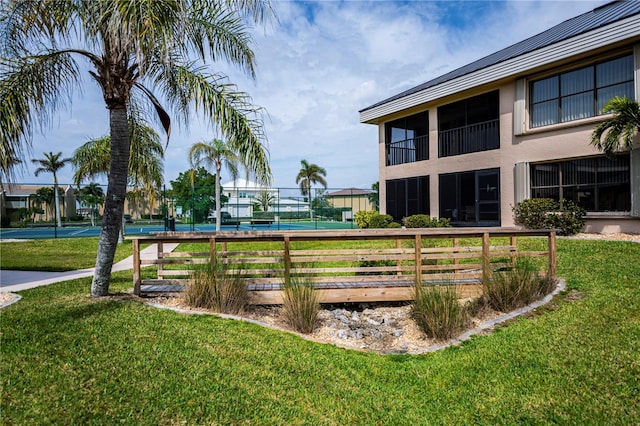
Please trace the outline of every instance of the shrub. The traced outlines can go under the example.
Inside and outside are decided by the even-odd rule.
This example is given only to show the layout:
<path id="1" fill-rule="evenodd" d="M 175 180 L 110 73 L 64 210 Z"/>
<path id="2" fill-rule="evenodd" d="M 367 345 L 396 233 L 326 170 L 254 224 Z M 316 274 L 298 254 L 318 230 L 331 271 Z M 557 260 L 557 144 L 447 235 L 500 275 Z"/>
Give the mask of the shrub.
<path id="1" fill-rule="evenodd" d="M 586 211 L 571 200 L 562 200 L 559 202 L 549 198 L 532 198 L 517 203 L 513 210 L 515 223 L 523 226 L 529 229 L 559 229 L 561 235 L 573 235 L 581 231 L 584 225 L 584 218 Z"/>
<path id="2" fill-rule="evenodd" d="M 484 287 L 484 293 L 488 303 L 492 308 L 502 312 L 508 312 L 525 306 L 543 297 L 552 291 L 556 284 L 556 280 L 552 277 L 540 276 L 529 263 L 520 263 L 517 267 L 509 271 L 494 272 L 489 281 Z"/>
<path id="3" fill-rule="evenodd" d="M 231 270 L 226 264 L 213 261 L 205 266 L 202 270 L 198 270 L 191 275 L 190 282 L 186 285 L 183 297 L 186 303 L 190 306 L 210 309 L 216 312 L 232 314 L 237 314 L 243 311 L 248 304 L 249 296 L 245 283 L 242 277 L 242 268 L 235 270 Z"/>
<path id="4" fill-rule="evenodd" d="M 354 220 L 357 226 L 362 229 L 367 228 L 369 228 L 369 224 L 371 219 L 374 215 L 378 215 L 380 214 L 376 211 L 358 211 L 360 212 L 356 212 L 354 216 Z"/>
<path id="5" fill-rule="evenodd" d="M 403 223 L 406 228 L 430 228 L 451 227 L 449 218 L 437 218 L 422 214 L 418 214 L 403 218 Z"/>
<path id="6" fill-rule="evenodd" d="M 450 339 L 456 335 L 466 327 L 469 322 L 469 316 L 465 307 L 459 303 L 456 288 L 452 285 L 440 286 L 432 285 L 426 286 L 420 285 L 416 285 L 413 305 L 412 310 L 413 318 L 421 329 L 430 337 L 442 340 Z"/>
<path id="7" fill-rule="evenodd" d="M 382 228 L 387 228 L 394 222 L 392 216 L 387 214 L 381 215 L 383 214 L 377 214 L 372 216 L 369 222 L 369 228 L 377 229 Z"/>
<path id="8" fill-rule="evenodd" d="M 302 333 L 311 333 L 316 326 L 318 314 L 320 309 L 319 297 L 314 287 L 312 277 L 296 274 L 291 276 L 290 280 L 284 284 L 283 311 L 285 319 L 290 326 L 295 330 Z"/>

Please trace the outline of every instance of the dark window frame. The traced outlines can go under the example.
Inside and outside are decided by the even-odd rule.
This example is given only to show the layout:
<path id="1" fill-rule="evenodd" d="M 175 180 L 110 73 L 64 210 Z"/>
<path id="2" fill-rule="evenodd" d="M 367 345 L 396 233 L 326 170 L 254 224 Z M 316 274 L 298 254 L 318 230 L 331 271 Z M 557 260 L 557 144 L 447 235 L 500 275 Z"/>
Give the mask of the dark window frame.
<path id="1" fill-rule="evenodd" d="M 571 68 L 557 73 L 532 80 L 529 83 L 529 127 L 533 129 L 595 117 L 602 114 L 600 110 L 599 105 L 605 106 L 606 101 L 600 101 L 598 94 L 605 89 L 631 84 L 633 86 L 634 80 L 633 53 L 628 53 L 598 61 L 582 66 Z M 598 77 L 599 79 L 598 68 L 602 65 L 622 59 L 626 59 L 631 61 L 631 65 L 629 76 L 626 80 L 603 84 L 599 86 Z M 590 115 L 582 117 L 564 120 L 563 114 L 566 112 L 563 107 L 563 101 L 575 96 L 591 94 L 591 108 Z M 570 74 L 579 72 L 590 69 L 592 79 L 590 88 L 563 94 L 563 83 L 562 77 Z M 556 104 L 556 110 L 555 119 L 552 123 L 536 124 L 535 122 L 536 118 L 535 107 L 552 102 Z M 536 84 L 546 81 L 551 81 L 552 79 L 556 81 L 556 92 L 553 97 L 546 97 L 535 101 L 536 93 L 534 87 Z"/>
<path id="2" fill-rule="evenodd" d="M 556 200 L 569 199 L 575 202 L 589 212 L 617 212 L 626 213 L 630 211 L 631 205 L 630 154 L 620 154 L 615 157 L 616 164 L 611 163 L 611 159 L 603 156 L 580 159 L 538 163 L 530 164 L 530 186 L 532 198 L 552 198 Z M 616 172 L 615 167 L 623 169 Z M 604 205 L 608 202 L 616 204 Z"/>

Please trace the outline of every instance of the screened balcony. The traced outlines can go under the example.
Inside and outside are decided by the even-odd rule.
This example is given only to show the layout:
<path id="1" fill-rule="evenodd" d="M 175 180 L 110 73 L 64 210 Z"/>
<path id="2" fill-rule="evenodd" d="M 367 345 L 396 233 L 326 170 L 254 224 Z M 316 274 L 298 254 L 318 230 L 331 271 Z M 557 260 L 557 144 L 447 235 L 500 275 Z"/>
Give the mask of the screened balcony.
<path id="1" fill-rule="evenodd" d="M 429 147 L 428 128 L 428 113 L 426 111 L 386 123 L 385 127 L 386 165 L 390 166 L 419 161 L 428 160 Z"/>
<path id="2" fill-rule="evenodd" d="M 499 119 L 493 120 L 461 127 L 439 132 L 439 157 L 444 157 L 489 150 L 499 148 Z"/>
<path id="3" fill-rule="evenodd" d="M 439 132 L 438 143 L 438 149 L 439 157 L 445 157 L 495 149 L 499 148 L 500 144 L 499 123 L 499 91 L 495 91 L 458 101 L 438 108 L 438 128 Z"/>
<path id="4" fill-rule="evenodd" d="M 425 160 L 428 159 L 428 135 L 392 142 L 387 145 L 387 165 L 395 165 Z"/>

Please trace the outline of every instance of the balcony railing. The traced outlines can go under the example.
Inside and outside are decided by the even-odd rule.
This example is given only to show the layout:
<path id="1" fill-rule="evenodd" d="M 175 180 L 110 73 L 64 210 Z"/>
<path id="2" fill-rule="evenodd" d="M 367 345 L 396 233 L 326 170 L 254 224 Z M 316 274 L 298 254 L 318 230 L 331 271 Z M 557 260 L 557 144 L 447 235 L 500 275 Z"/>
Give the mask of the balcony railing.
<path id="1" fill-rule="evenodd" d="M 428 152 L 429 146 L 428 135 L 425 135 L 414 138 L 393 142 L 387 144 L 387 165 L 389 166 L 425 160 L 429 158 Z"/>
<path id="2" fill-rule="evenodd" d="M 444 157 L 495 149 L 498 149 L 500 140 L 499 133 L 499 119 L 493 120 L 439 132 L 439 157 Z"/>

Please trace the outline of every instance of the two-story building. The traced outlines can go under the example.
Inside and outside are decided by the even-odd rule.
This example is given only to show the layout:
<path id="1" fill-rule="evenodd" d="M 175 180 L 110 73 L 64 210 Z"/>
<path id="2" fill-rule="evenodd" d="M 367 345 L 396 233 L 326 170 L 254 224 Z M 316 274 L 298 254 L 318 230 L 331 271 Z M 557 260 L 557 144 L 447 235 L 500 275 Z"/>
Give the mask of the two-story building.
<path id="1" fill-rule="evenodd" d="M 640 232 L 640 148 L 622 152 L 613 159 L 606 158 L 589 143 L 596 125 L 608 116 L 601 113 L 602 107 L 614 96 L 640 99 L 640 1 L 622 1 L 609 3 L 557 25 L 544 32 L 370 106 L 360 111 L 360 122 L 379 126 L 380 210 L 398 219 L 417 213 L 449 218 L 455 226 L 514 226 L 512 206 L 527 198 L 544 197 L 573 200 L 588 211 L 586 229 L 590 232 Z"/>

